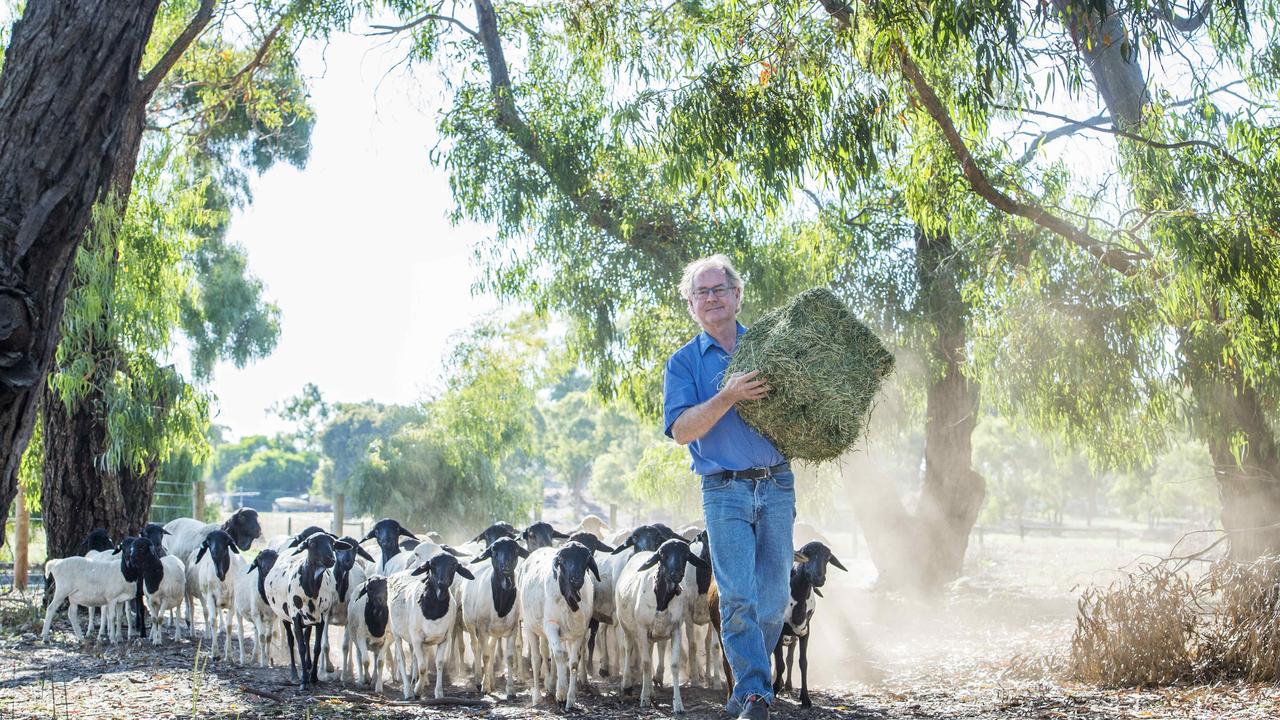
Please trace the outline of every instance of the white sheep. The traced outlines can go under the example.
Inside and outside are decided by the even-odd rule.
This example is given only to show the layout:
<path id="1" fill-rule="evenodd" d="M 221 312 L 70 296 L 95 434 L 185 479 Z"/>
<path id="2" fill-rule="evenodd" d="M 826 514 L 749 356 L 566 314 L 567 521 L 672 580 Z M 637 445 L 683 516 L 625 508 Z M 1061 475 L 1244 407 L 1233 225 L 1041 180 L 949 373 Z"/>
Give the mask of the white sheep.
<path id="1" fill-rule="evenodd" d="M 622 632 L 622 689 L 624 693 L 631 687 L 631 651 L 638 648 L 642 677 L 640 704 L 642 708 L 650 707 L 653 677 L 651 643 L 657 640 L 660 659 L 665 655 L 665 644 L 669 640 L 671 644 L 669 668 L 673 712 L 682 713 L 684 709 L 680 693 L 679 661 L 686 603 L 679 597 L 686 566 L 703 567 L 707 564 L 691 552 L 689 545 L 681 540 L 666 540 L 655 553 L 638 553 L 629 560 L 618 577 L 615 593 L 615 613 Z"/>
<path id="2" fill-rule="evenodd" d="M 457 616 L 457 604 L 451 588 L 455 575 L 474 580 L 474 575 L 466 568 L 459 565 L 457 558 L 447 553 L 439 553 L 414 569 L 389 577 L 388 602 L 394 661 L 399 670 L 405 699 L 424 694 L 428 678 L 428 652 L 434 648 L 436 673 L 435 698 L 443 697 L 443 672 Z M 416 666 L 416 677 L 411 681 L 409 664 L 400 645 L 407 642 Z"/>
<path id="3" fill-rule="evenodd" d="M 118 641 L 118 632 L 114 623 L 108 623 L 105 619 L 113 617 L 117 606 L 133 598 L 136 591 L 136 583 L 126 580 L 122 568 L 122 560 L 93 560 L 77 556 L 48 560 L 45 566 L 45 577 L 55 579 L 55 590 L 47 609 L 41 639 L 47 641 L 54 614 L 65 599 L 69 604 L 68 614 L 76 639 L 82 643 L 86 637 L 79 627 L 78 612 L 79 606 L 104 607 L 104 625 L 109 625 L 110 639 L 113 643 Z M 133 626 L 132 615 L 127 613 L 130 631 Z"/>
<path id="4" fill-rule="evenodd" d="M 375 575 L 369 578 L 355 590 L 355 596 L 347 605 L 347 615 L 344 633 L 344 671 L 348 667 L 350 653 L 353 647 L 356 652 L 356 662 L 359 669 L 359 681 L 367 686 L 372 676 L 375 692 L 381 693 L 383 688 L 383 665 L 391 636 L 389 629 L 388 585 L 387 578 Z M 371 676 L 368 671 L 371 664 L 372 668 Z"/>
<path id="5" fill-rule="evenodd" d="M 506 695 L 509 700 L 514 697 L 514 646 L 519 627 L 519 609 L 517 605 L 516 570 L 519 559 L 529 557 L 529 552 L 511 538 L 499 538 L 472 562 L 492 561 L 474 572 L 475 578 L 463 584 L 461 601 L 463 625 L 471 634 L 474 659 L 474 682 L 481 693 L 492 692 L 494 685 L 494 666 L 498 648 L 505 646 L 506 684 Z"/>
<path id="6" fill-rule="evenodd" d="M 540 700 L 538 674 L 540 670 L 542 642 L 546 643 L 556 668 L 555 695 L 557 702 L 564 701 L 566 710 L 572 709 L 576 699 L 576 684 L 580 655 L 583 651 L 593 610 L 594 584 L 585 580 L 587 570 L 599 579 L 599 571 L 590 548 L 572 540 L 559 548 L 543 548 L 530 554 L 519 579 L 518 595 L 523 623 L 523 641 L 529 651 L 532 671 L 530 706 L 536 706 Z M 551 690 L 550 677 L 545 684 Z"/>
<path id="7" fill-rule="evenodd" d="M 270 665 L 270 647 L 274 634 L 275 616 L 268 605 L 265 593 L 266 577 L 279 559 L 279 552 L 268 548 L 261 551 L 245 571 L 234 577 L 234 603 L 239 639 L 239 662 L 244 665 L 244 620 L 248 617 L 253 629 L 254 646 L 252 660 L 262 667 Z"/>

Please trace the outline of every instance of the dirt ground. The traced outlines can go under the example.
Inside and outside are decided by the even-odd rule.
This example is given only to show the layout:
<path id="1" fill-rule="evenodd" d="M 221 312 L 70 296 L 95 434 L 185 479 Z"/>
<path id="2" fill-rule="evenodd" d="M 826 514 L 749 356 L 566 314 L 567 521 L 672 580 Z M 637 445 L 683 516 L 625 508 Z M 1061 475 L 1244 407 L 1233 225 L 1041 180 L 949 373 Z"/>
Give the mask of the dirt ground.
<path id="1" fill-rule="evenodd" d="M 1112 571 L 1143 553 L 1168 549 L 1103 538 L 1090 540 L 989 535 L 971 550 L 968 576 L 941 599 L 919 603 L 873 590 L 870 562 L 834 537 L 851 572 L 831 579 L 815 619 L 810 665 L 814 709 L 802 710 L 793 696 L 784 696 L 776 707 L 776 717 L 818 720 L 841 718 L 1268 718 L 1280 715 L 1280 687 L 1247 684 L 1136 689 L 1105 689 L 1063 681 L 1058 670 L 1069 644 L 1078 585 L 1109 581 Z M 626 719 L 671 716 L 670 690 L 657 689 L 655 709 L 640 711 L 636 697 L 620 698 L 615 685 L 593 680 L 594 690 L 579 693 L 581 708 L 569 714 L 548 704 L 529 710 L 527 690 L 518 686 L 517 700 L 507 701 L 455 683 L 447 694 L 479 705 L 442 705 L 399 701 L 399 684 L 388 682 L 381 697 L 363 688 L 330 682 L 302 695 L 288 681 L 288 670 L 245 668 L 216 658 L 189 640 L 162 645 L 76 646 L 65 618 L 59 618 L 49 644 L 37 640 L 42 617 L 13 598 L 0 598 L 0 718 L 303 717 L 330 718 L 460 717 L 528 719 L 565 716 Z M 684 687 L 687 717 L 694 720 L 724 719 L 719 692 Z"/>

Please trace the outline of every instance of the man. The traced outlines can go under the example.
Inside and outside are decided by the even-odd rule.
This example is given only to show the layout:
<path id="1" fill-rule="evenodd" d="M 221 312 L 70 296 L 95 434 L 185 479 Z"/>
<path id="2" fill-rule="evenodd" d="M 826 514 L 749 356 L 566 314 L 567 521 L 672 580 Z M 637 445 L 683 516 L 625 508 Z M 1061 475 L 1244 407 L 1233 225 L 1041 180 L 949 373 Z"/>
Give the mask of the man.
<path id="1" fill-rule="evenodd" d="M 671 357 L 666 366 L 664 397 L 665 434 L 690 449 L 693 470 L 700 475 L 705 519 L 710 543 L 713 570 L 720 592 L 722 643 L 735 679 L 734 694 L 726 708 L 750 720 L 766 720 L 773 700 L 769 657 L 781 634 L 789 590 L 789 575 L 792 564 L 792 526 L 795 515 L 794 477 L 787 462 L 775 446 L 743 421 L 734 407 L 737 402 L 764 398 L 771 388 L 755 371 L 723 377 L 739 337 L 747 330 L 735 319 L 743 298 L 743 283 L 726 255 L 717 255 L 688 264 L 679 288 L 702 331 Z"/>

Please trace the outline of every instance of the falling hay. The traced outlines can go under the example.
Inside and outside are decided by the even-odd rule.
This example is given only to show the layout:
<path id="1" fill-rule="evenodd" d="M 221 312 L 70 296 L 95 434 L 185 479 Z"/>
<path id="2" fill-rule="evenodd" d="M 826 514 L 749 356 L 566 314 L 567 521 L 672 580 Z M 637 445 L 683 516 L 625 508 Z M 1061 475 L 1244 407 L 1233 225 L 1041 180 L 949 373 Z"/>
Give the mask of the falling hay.
<path id="1" fill-rule="evenodd" d="M 766 399 L 738 403 L 738 412 L 747 423 L 767 437 L 786 458 L 821 462 L 837 458 L 855 445 L 863 435 L 872 403 L 885 377 L 894 369 L 894 358 L 874 333 L 857 319 L 847 305 L 826 288 L 815 288 L 799 294 L 787 305 L 764 315 L 741 337 L 725 376 L 758 369 L 772 389 Z"/>

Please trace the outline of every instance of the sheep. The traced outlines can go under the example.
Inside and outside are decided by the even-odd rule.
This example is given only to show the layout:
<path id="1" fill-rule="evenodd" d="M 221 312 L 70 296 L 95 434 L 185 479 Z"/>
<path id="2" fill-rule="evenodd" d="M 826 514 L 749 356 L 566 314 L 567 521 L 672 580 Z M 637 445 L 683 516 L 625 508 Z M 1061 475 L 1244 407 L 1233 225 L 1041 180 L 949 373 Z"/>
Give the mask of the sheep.
<path id="1" fill-rule="evenodd" d="M 791 597 L 789 601 L 782 633 L 774 650 L 775 677 L 773 687 L 775 695 L 783 688 L 783 647 L 787 646 L 786 663 L 786 690 L 792 690 L 792 662 L 796 643 L 800 650 L 801 691 L 800 698 L 802 709 L 813 706 L 808 693 L 807 674 L 808 663 L 807 650 L 811 621 L 815 608 L 815 594 L 822 595 L 819 589 L 825 585 L 827 564 L 831 564 L 843 571 L 848 571 L 825 543 L 813 541 L 804 545 L 798 552 L 798 563 L 792 567 L 790 582 Z"/>
<path id="2" fill-rule="evenodd" d="M 472 580 L 475 576 L 450 553 L 438 553 L 416 568 L 390 577 L 388 595 L 394 661 L 401 674 L 404 700 L 425 693 L 428 672 L 427 651 L 435 647 L 436 680 L 434 698 L 443 698 L 443 670 L 457 614 L 457 604 L 452 595 L 451 586 L 456 575 Z M 400 642 L 408 642 L 417 670 L 415 682 L 410 682 L 410 665 L 405 658 Z"/>
<path id="3" fill-rule="evenodd" d="M 335 549 L 335 563 L 332 571 L 334 576 L 337 595 L 337 601 L 330 609 L 329 626 L 344 626 L 344 647 L 346 643 L 345 637 L 347 617 L 347 607 L 353 593 L 367 578 L 365 566 L 356 560 L 363 559 L 371 563 L 375 562 L 371 555 L 361 547 L 354 538 L 344 536 L 340 539 L 349 545 L 349 549 Z M 322 645 L 322 655 L 325 660 L 326 670 L 330 673 L 335 672 L 328 655 L 329 643 L 328 634 L 324 633 Z M 344 682 L 351 669 L 344 663 L 339 679 Z"/>
<path id="4" fill-rule="evenodd" d="M 259 552 L 245 572 L 234 576 L 234 604 L 240 640 L 239 647 L 239 663 L 244 665 L 244 619 L 248 618 L 253 628 L 254 647 L 252 660 L 257 662 L 260 667 L 268 667 L 270 658 L 270 646 L 273 635 L 274 615 L 268 604 L 265 592 L 265 579 L 279 559 L 279 552 L 269 548 Z"/>
<path id="5" fill-rule="evenodd" d="M 605 539 L 604 533 L 611 529 L 608 523 L 597 515 L 592 514 L 588 514 L 580 520 L 577 526 L 567 532 L 570 537 L 578 533 L 585 532 L 594 535 L 601 540 Z"/>
<path id="6" fill-rule="evenodd" d="M 125 577 L 124 560 L 94 560 L 77 556 L 48 560 L 45 566 L 45 577 L 56 579 L 54 592 L 47 609 L 41 640 L 47 642 L 53 616 L 64 600 L 70 604 L 68 614 L 75 636 L 80 643 L 86 639 L 79 626 L 78 609 L 82 606 L 104 606 L 103 624 L 108 625 L 107 618 L 112 617 L 118 604 L 133 598 L 136 592 L 136 584 Z M 112 623 L 109 628 L 111 642 L 118 642 L 117 627 Z M 132 630 L 132 616 L 128 618 Z"/>
<path id="7" fill-rule="evenodd" d="M 580 662 L 579 675 L 584 684 L 588 683 L 588 671 L 594 661 L 594 651 L 599 627 L 602 623 L 608 625 L 612 623 L 612 602 L 605 606 L 600 601 L 601 596 L 605 594 L 612 598 L 612 588 L 607 586 L 607 582 L 602 573 L 600 578 L 593 580 L 595 598 L 587 643 L 587 652 L 583 654 Z M 596 553 L 597 567 L 601 567 L 601 562 L 610 557 L 615 548 L 604 543 L 594 534 L 585 531 L 581 531 L 570 535 L 569 541 L 582 543 Z M 607 667 L 608 659 L 608 642 L 602 642 L 602 663 Z M 607 638 L 607 632 L 601 638 Z M 601 675 L 607 676 L 607 671 Z"/>
<path id="8" fill-rule="evenodd" d="M 387 650 L 387 641 L 391 636 L 388 631 L 389 615 L 387 578 L 374 575 L 358 587 L 354 597 L 347 605 L 346 627 L 344 633 L 344 674 L 347 667 L 351 648 L 355 648 L 360 682 L 365 685 L 370 683 L 366 656 L 369 656 L 375 692 L 381 693 L 383 688 L 383 664 Z"/>
<path id="9" fill-rule="evenodd" d="M 193 597 L 200 597 L 209 641 L 215 643 L 220 627 L 226 631 L 222 658 L 227 659 L 230 654 L 231 637 L 229 617 L 224 619 L 223 612 L 233 613 L 235 609 L 234 579 L 247 570 L 245 561 L 239 557 L 240 550 L 227 532 L 215 529 L 207 535 L 198 548 L 192 563 L 186 567 L 186 587 L 188 618 L 189 623 L 193 623 Z"/>
<path id="10" fill-rule="evenodd" d="M 121 544 L 124 557 L 125 578 L 135 582 L 145 597 L 153 618 L 151 640 L 153 645 L 159 645 L 162 638 L 162 627 L 164 615 L 169 612 L 175 641 L 180 637 L 179 624 L 174 616 L 185 600 L 185 567 L 182 561 L 172 555 L 164 554 L 163 548 L 147 537 L 126 538 Z M 141 621 L 138 627 L 140 634 L 146 635 L 145 621 Z M 151 532 L 153 536 L 160 537 L 159 533 Z"/>
<path id="11" fill-rule="evenodd" d="M 712 659 L 717 651 L 717 637 L 710 625 L 710 609 L 708 592 L 712 581 L 709 545 L 706 530 L 699 531 L 690 546 L 691 550 L 706 563 L 706 567 L 697 567 L 694 573 L 686 574 L 684 582 L 684 596 L 687 604 L 686 619 L 686 654 L 690 679 L 692 683 L 704 682 L 720 689 L 722 682 L 717 670 L 718 666 Z M 698 636 L 702 632 L 705 665 L 700 667 L 697 661 Z"/>
<path id="12" fill-rule="evenodd" d="M 164 546 L 168 553 L 175 555 L 190 567 L 204 540 L 212 531 L 221 530 L 231 538 L 238 550 L 246 550 L 250 548 L 253 540 L 262 536 L 262 532 L 257 511 L 251 508 L 239 508 L 221 525 L 214 523 L 205 523 L 192 518 L 178 518 L 164 525 L 163 529 L 170 534 L 165 541 Z"/>
<path id="13" fill-rule="evenodd" d="M 265 594 L 269 606 L 283 624 L 290 651 L 291 681 L 298 681 L 297 665 L 301 664 L 301 689 L 317 682 L 318 661 L 329 610 L 337 601 L 336 580 L 330 570 L 336 562 L 335 551 L 352 550 L 352 545 L 322 531 L 306 538 L 291 555 L 282 557 L 268 573 L 265 585 Z M 309 647 L 313 627 L 317 630 L 313 650 Z M 295 663 L 295 643 L 296 657 L 301 663 Z"/>
<path id="14" fill-rule="evenodd" d="M 506 537 L 514 539 L 518 538 L 519 534 L 511 524 L 505 521 L 496 521 L 470 541 L 473 543 L 479 542 L 483 544 L 483 547 L 487 547 L 499 538 Z"/>
<path id="15" fill-rule="evenodd" d="M 491 564 L 475 570 L 475 580 L 464 584 L 462 595 L 462 610 L 463 624 L 471 633 L 474 658 L 474 682 L 482 694 L 493 690 L 493 664 L 497 651 L 505 639 L 506 685 L 506 699 L 513 699 L 514 649 L 514 642 L 519 626 L 515 573 L 518 561 L 529 556 L 529 552 L 514 540 L 503 537 L 489 545 L 481 555 L 472 560 L 472 565 L 489 559 Z"/>
<path id="16" fill-rule="evenodd" d="M 651 642 L 657 639 L 659 659 L 665 655 L 667 639 L 671 642 L 670 666 L 673 713 L 683 713 L 684 709 L 680 692 L 679 661 L 686 603 L 679 598 L 687 566 L 709 569 L 709 564 L 691 552 L 689 544 L 678 539 L 668 539 L 652 554 L 637 553 L 630 558 L 618 577 L 615 595 L 616 614 L 622 631 L 622 690 L 625 694 L 631 687 L 630 655 L 633 647 L 638 647 L 642 674 L 640 707 L 650 707 L 653 679 Z"/>
<path id="17" fill-rule="evenodd" d="M 557 549 L 544 548 L 530 554 L 519 582 L 518 594 L 523 622 L 523 641 L 529 651 L 533 673 L 530 706 L 536 706 L 540 700 L 538 678 L 541 662 L 541 642 L 545 640 L 556 666 L 555 695 L 557 702 L 564 700 L 566 710 L 572 709 L 576 699 L 576 683 L 578 660 L 584 644 L 593 610 L 594 584 L 585 581 L 588 569 L 598 581 L 600 574 L 591 549 L 579 542 L 569 542 Z M 548 675 L 547 690 L 551 689 Z"/>
<path id="18" fill-rule="evenodd" d="M 272 536 L 266 543 L 266 549 L 270 549 L 279 553 L 291 548 L 295 548 L 309 536 L 319 532 L 325 532 L 323 528 L 313 525 L 306 528 L 294 535 L 281 534 Z"/>
<path id="19" fill-rule="evenodd" d="M 664 524 L 639 525 L 630 531 L 624 541 L 620 542 L 601 566 L 601 576 L 602 582 L 598 585 L 603 591 L 597 599 L 600 608 L 596 613 L 602 617 L 612 617 L 615 613 L 614 595 L 617 581 L 622 569 L 634 553 L 657 551 L 662 542 L 669 539 L 684 541 Z M 615 648 L 620 648 L 620 628 L 613 622 L 614 634 Z M 657 672 L 657 682 L 662 683 L 663 670 L 660 666 Z M 610 659 L 615 661 L 620 659 L 620 654 L 615 653 Z M 609 641 L 606 634 L 606 648 Z M 602 676 L 608 675 L 602 671 Z"/>
<path id="20" fill-rule="evenodd" d="M 406 570 L 410 570 L 420 566 L 434 556 L 443 552 L 458 557 L 466 557 L 466 554 L 447 545 L 441 545 L 427 541 L 420 541 L 411 552 L 400 553 L 384 562 L 379 574 L 384 574 L 389 577 Z"/>
<path id="21" fill-rule="evenodd" d="M 371 539 L 376 541 L 381 551 L 376 570 L 378 574 L 385 576 L 391 574 L 386 571 L 386 563 L 401 553 L 401 548 L 398 543 L 401 537 L 406 537 L 415 541 L 419 539 L 396 520 L 389 518 L 383 518 L 374 524 L 370 530 L 361 541 L 362 543 Z"/>
<path id="22" fill-rule="evenodd" d="M 566 539 L 570 536 L 556 530 L 551 524 L 539 521 L 529 526 L 521 535 L 524 540 L 529 551 L 533 551 L 545 547 L 553 547 L 555 539 Z"/>

